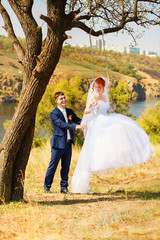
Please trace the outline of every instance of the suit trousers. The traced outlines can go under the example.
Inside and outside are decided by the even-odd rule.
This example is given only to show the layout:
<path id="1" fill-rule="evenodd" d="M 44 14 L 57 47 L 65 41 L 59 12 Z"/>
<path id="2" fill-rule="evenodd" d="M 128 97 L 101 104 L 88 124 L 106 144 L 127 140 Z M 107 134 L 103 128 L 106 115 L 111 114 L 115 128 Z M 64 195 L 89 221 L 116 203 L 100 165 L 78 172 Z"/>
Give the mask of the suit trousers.
<path id="1" fill-rule="evenodd" d="M 65 145 L 67 146 L 63 149 L 53 148 L 52 146 L 51 153 L 51 158 L 48 169 L 47 170 L 44 183 L 44 187 L 45 189 L 48 188 L 50 189 L 52 184 L 57 167 L 60 160 L 61 158 L 61 170 L 60 172 L 61 176 L 61 180 L 60 184 L 61 186 L 61 190 L 63 190 L 67 189 L 68 185 L 68 177 L 70 165 L 72 152 L 72 146 L 71 142 L 69 142 Z"/>

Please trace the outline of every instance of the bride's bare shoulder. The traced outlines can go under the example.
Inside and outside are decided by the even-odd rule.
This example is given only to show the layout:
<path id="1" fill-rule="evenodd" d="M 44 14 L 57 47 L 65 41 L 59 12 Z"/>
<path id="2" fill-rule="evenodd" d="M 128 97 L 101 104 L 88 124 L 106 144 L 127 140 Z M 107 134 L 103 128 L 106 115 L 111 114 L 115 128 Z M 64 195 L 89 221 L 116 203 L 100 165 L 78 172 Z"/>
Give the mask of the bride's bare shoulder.
<path id="1" fill-rule="evenodd" d="M 105 103 L 106 101 L 107 103 L 107 97 L 104 95 L 103 95 Z"/>
<path id="2" fill-rule="evenodd" d="M 107 99 L 105 95 L 102 95 L 100 99 L 98 100 L 101 100 L 105 102 L 106 104 L 107 100 Z"/>

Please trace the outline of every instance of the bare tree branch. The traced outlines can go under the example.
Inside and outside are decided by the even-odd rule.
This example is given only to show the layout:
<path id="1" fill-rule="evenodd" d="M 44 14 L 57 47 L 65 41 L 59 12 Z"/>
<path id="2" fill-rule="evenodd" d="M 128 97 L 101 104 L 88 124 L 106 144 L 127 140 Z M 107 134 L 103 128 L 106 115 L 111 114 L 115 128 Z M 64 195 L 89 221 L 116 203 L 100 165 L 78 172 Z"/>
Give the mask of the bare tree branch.
<path id="1" fill-rule="evenodd" d="M 79 21 L 82 20 L 90 20 L 91 18 L 91 16 L 89 15 L 82 15 L 84 16 L 80 16 L 75 19 Z"/>
<path id="2" fill-rule="evenodd" d="M 134 17 L 135 15 L 137 19 L 137 6 L 138 0 L 135 0 L 134 7 Z"/>
<path id="3" fill-rule="evenodd" d="M 52 31 L 53 24 L 51 18 L 48 17 L 42 14 L 40 15 L 40 19 L 44 20 L 48 25 Z"/>
<path id="4" fill-rule="evenodd" d="M 8 0 L 9 3 L 16 15 L 23 29 L 24 33 L 27 39 L 28 38 L 29 38 L 32 33 L 32 32 L 35 33 L 37 32 L 38 28 L 37 22 L 35 20 L 32 14 L 32 12 L 33 0 L 28 0 L 24 1 L 18 0 Z M 39 32 L 41 32 L 40 30 L 40 26 L 39 28 Z M 34 31 L 30 31 L 32 30 L 30 29 L 34 29 Z"/>
<path id="5" fill-rule="evenodd" d="M 96 36 L 102 35 L 102 30 L 95 31 L 95 30 L 89 27 L 84 23 L 79 21 L 73 21 L 70 25 L 68 29 L 66 30 L 69 30 L 73 28 L 79 28 L 86 32 L 86 33 L 90 33 L 91 35 Z M 110 33 L 116 32 L 122 29 L 123 29 L 125 24 L 133 21 L 136 21 L 137 19 L 138 18 L 135 17 L 125 20 L 122 19 L 122 20 L 120 24 L 114 27 L 108 28 L 103 29 L 103 30 L 105 34 Z"/>
<path id="6" fill-rule="evenodd" d="M 158 0 L 159 1 L 155 0 L 137 0 L 137 2 L 144 2 L 153 3 L 160 4 L 160 1 Z"/>
<path id="7" fill-rule="evenodd" d="M 103 24 L 102 28 L 106 34 L 109 33 L 117 32 L 122 29 L 123 29 L 129 33 L 136 42 L 134 35 L 134 30 L 130 31 L 130 29 L 127 23 L 134 22 L 138 25 L 144 26 L 151 25 L 158 25 L 160 22 L 160 16 L 158 6 L 160 3 L 160 1 L 154 0 L 146 0 L 124 1 L 125 0 L 118 1 L 114 0 L 110 1 L 94 1 L 90 0 L 88 3 L 81 1 L 81 10 L 80 15 L 73 19 L 73 20 L 68 26 L 67 24 L 66 30 L 70 30 L 73 28 L 79 28 L 86 32 L 86 33 L 90 33 L 94 36 L 98 36 L 102 34 L 101 30 L 96 31 L 93 23 L 93 27 L 91 27 L 89 20 L 92 19 L 94 23 L 96 21 L 94 19 L 100 20 Z M 73 1 L 74 3 L 74 8 L 78 7 L 78 1 Z M 154 16 L 151 18 L 148 16 Z M 77 7 L 76 5 L 75 3 L 77 3 Z"/>
<path id="8" fill-rule="evenodd" d="M 22 94 L 25 90 L 27 85 L 30 80 L 32 72 L 37 63 L 35 58 L 34 55 L 38 56 L 39 55 L 41 51 L 42 35 L 41 27 L 39 27 L 32 14 L 32 12 L 33 0 L 8 0 L 8 1 L 10 5 L 17 17 L 21 25 L 25 35 L 26 41 L 25 63 L 24 72 L 23 85 L 23 89 Z"/>
<path id="9" fill-rule="evenodd" d="M 8 34 L 9 37 L 12 43 L 14 48 L 16 51 L 19 58 L 19 61 L 23 63 L 24 59 L 24 51 L 18 39 L 15 34 L 10 18 L 7 12 L 1 3 L 0 4 L 0 12 L 3 18 L 5 24 L 4 28 Z"/>

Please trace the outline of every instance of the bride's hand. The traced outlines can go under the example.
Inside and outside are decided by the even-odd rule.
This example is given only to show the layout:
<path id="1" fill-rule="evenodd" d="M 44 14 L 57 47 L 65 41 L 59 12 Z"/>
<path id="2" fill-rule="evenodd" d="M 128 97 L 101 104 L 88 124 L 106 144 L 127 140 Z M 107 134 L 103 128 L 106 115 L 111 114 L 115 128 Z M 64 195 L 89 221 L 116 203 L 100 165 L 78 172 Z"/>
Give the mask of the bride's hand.
<path id="1" fill-rule="evenodd" d="M 82 129 L 82 130 L 86 128 L 86 125 L 82 124 L 83 125 L 76 125 L 76 131 L 78 129 Z"/>
<path id="2" fill-rule="evenodd" d="M 114 111 L 116 108 L 116 106 L 114 102 L 112 102 L 111 105 L 111 107 L 107 109 L 107 113 L 109 114 L 109 113 Z"/>
<path id="3" fill-rule="evenodd" d="M 97 102 L 95 105 L 97 109 L 98 111 L 99 109 L 99 104 Z"/>
<path id="4" fill-rule="evenodd" d="M 111 106 L 114 111 L 116 108 L 116 106 L 114 102 L 113 103 L 112 101 Z"/>

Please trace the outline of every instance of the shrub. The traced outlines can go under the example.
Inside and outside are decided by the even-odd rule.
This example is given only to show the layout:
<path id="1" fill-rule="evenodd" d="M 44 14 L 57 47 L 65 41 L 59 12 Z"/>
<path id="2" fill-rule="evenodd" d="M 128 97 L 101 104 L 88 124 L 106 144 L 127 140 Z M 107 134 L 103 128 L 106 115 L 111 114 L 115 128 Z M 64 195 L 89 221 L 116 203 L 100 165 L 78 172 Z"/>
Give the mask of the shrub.
<path id="1" fill-rule="evenodd" d="M 116 111 L 117 113 L 121 113 L 125 115 L 127 115 L 127 111 L 129 110 L 129 100 L 131 95 L 130 93 L 128 84 L 123 80 L 119 81 L 117 86 L 111 90 L 112 96 L 112 100 L 115 102 L 116 106 Z"/>
<path id="2" fill-rule="evenodd" d="M 86 95 L 82 89 L 81 84 L 82 86 L 82 81 L 83 80 L 76 76 L 70 80 L 66 79 L 60 79 L 58 83 L 54 83 L 53 86 L 48 86 L 44 95 L 38 107 L 38 109 L 36 119 L 36 126 L 34 139 L 36 144 L 33 146 L 39 145 L 46 140 L 52 136 L 53 132 L 53 128 L 49 117 L 50 113 L 56 106 L 56 104 L 54 98 L 54 94 L 58 91 L 63 91 L 65 94 L 67 101 L 67 106 L 68 108 L 72 108 L 75 113 L 81 118 L 82 116 L 86 101 Z M 81 146 L 83 141 L 83 133 L 76 130 L 75 135 L 75 140 L 76 144 Z"/>
<path id="3" fill-rule="evenodd" d="M 150 137 L 152 143 L 157 144 L 155 143 L 159 144 L 160 142 L 160 101 L 154 105 L 150 105 L 142 114 L 142 116 L 140 116 L 139 121 L 140 126 L 143 128 Z"/>

